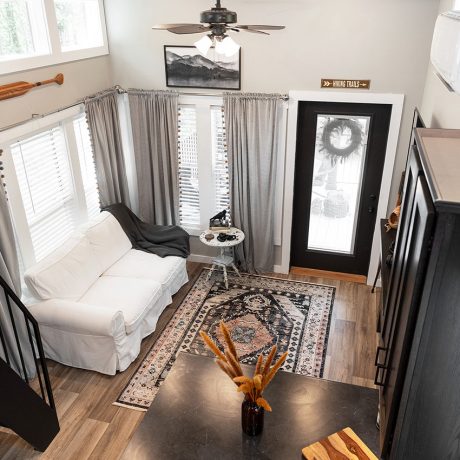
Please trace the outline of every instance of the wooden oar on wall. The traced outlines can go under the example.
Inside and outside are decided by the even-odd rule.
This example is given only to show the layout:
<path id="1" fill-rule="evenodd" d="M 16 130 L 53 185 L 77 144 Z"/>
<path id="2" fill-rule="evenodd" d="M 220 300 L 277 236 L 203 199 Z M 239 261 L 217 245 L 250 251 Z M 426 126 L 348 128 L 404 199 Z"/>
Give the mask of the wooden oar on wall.
<path id="1" fill-rule="evenodd" d="M 55 78 L 39 82 L 34 83 L 30 83 L 22 81 L 0 86 L 0 100 L 3 100 L 20 96 L 24 95 L 32 89 L 41 86 L 53 83 L 57 83 L 58 85 L 62 85 L 64 81 L 64 75 L 60 72 Z"/>

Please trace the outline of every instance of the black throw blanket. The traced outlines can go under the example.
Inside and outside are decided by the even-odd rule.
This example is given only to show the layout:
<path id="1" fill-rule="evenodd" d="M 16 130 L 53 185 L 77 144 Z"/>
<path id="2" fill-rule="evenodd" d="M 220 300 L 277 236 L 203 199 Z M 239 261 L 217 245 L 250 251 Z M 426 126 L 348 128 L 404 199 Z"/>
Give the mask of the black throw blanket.
<path id="1" fill-rule="evenodd" d="M 112 213 L 118 221 L 131 242 L 134 249 L 136 249 L 155 254 L 161 257 L 172 256 L 177 256 L 185 258 L 190 254 L 189 234 L 179 226 L 163 226 L 146 223 L 142 221 L 127 207 L 121 203 L 107 206 L 103 210 Z"/>

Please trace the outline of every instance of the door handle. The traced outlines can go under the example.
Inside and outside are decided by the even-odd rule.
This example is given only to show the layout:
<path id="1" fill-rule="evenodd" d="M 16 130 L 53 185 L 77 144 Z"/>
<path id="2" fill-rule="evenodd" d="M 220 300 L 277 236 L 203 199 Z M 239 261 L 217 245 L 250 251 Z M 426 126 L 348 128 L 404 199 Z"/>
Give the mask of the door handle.
<path id="1" fill-rule="evenodd" d="M 388 349 L 385 347 L 378 346 L 377 348 L 375 362 L 375 366 L 382 366 L 384 365 L 380 364 L 380 353 L 381 351 L 385 351 L 385 353 Z"/>
<path id="2" fill-rule="evenodd" d="M 370 206 L 369 205 L 368 211 L 369 213 L 373 213 L 375 209 L 374 207 Z"/>
<path id="3" fill-rule="evenodd" d="M 376 386 L 381 386 L 381 387 L 385 386 L 385 382 L 384 380 L 385 374 L 385 370 L 388 368 L 385 366 L 381 365 L 377 365 L 376 372 L 375 376 L 374 383 Z"/>
<path id="4" fill-rule="evenodd" d="M 381 364 L 380 357 L 380 352 L 385 351 L 383 352 L 387 352 L 388 348 L 379 346 L 377 348 L 375 360 L 376 372 L 374 380 L 374 384 L 377 386 L 383 386 L 385 385 L 384 380 L 385 372 L 384 372 L 387 368 L 386 364 Z M 386 359 L 386 355 L 383 361 L 383 363 Z"/>

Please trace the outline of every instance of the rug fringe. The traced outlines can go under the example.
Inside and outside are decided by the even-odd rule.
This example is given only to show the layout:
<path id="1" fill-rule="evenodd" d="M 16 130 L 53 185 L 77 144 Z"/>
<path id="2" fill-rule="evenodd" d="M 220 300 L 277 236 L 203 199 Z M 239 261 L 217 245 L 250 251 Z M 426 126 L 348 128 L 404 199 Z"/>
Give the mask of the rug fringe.
<path id="1" fill-rule="evenodd" d="M 117 402 L 113 402 L 112 405 L 124 408 L 135 410 L 142 412 L 146 412 L 148 409 L 135 406 L 127 404 Z"/>

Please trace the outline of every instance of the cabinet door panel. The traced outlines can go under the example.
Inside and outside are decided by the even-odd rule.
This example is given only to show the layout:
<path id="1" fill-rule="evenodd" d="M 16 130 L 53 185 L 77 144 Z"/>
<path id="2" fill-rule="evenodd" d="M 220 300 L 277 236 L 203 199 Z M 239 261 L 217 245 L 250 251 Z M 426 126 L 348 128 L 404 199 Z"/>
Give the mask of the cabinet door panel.
<path id="1" fill-rule="evenodd" d="M 430 244 L 435 218 L 435 213 L 426 181 L 423 176 L 419 176 L 416 182 L 415 192 L 411 208 L 406 208 L 406 236 L 405 243 L 398 254 L 398 260 L 400 264 L 400 275 L 398 287 L 395 293 L 395 299 L 393 317 L 393 323 L 388 341 L 388 348 L 386 356 L 384 386 L 381 393 L 386 407 L 385 420 L 380 421 L 385 434 L 382 456 L 384 456 L 390 445 L 400 399 L 416 319 L 430 250 Z"/>
<path id="2" fill-rule="evenodd" d="M 388 289 L 382 315 L 383 321 L 381 334 L 384 348 L 388 348 L 388 344 L 392 330 L 396 300 L 400 286 L 401 280 L 402 260 L 403 248 L 405 248 L 408 236 L 408 224 L 415 197 L 417 182 L 418 178 L 422 171 L 421 165 L 416 151 L 416 147 L 414 146 L 409 157 L 406 171 L 400 217 L 396 239 L 393 261 Z"/>

